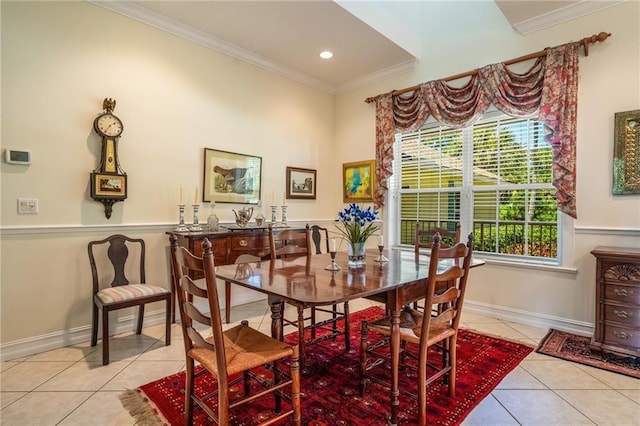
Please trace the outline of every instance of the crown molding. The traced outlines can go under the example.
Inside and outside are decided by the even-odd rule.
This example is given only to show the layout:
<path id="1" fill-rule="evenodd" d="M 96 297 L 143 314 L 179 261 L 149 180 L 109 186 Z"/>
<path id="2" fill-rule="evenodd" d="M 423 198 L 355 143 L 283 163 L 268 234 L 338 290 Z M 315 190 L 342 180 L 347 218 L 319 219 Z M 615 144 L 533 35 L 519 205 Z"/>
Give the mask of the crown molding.
<path id="1" fill-rule="evenodd" d="M 378 82 L 403 73 L 413 71 L 418 61 L 415 59 L 389 67 L 350 81 L 337 87 L 336 94 L 340 94 Z"/>
<path id="2" fill-rule="evenodd" d="M 276 63 L 240 47 L 162 15 L 127 1 L 86 0 L 91 3 L 130 18 L 216 51 L 238 59 L 305 85 L 330 94 L 336 94 L 336 88 L 323 82 L 316 78 Z"/>
<path id="3" fill-rule="evenodd" d="M 529 34 L 558 24 L 572 20 L 576 18 L 602 10 L 629 1 L 627 0 L 596 0 L 582 0 L 582 1 L 574 3 L 553 11 L 513 24 L 513 28 L 523 35 Z"/>

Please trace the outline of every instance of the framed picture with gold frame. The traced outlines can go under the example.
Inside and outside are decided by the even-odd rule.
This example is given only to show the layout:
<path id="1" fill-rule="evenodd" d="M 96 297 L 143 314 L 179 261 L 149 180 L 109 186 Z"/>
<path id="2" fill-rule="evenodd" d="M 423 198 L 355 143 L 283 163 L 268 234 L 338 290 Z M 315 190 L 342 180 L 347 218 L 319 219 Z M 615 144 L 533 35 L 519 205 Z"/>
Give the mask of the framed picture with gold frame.
<path id="1" fill-rule="evenodd" d="M 123 200 L 127 198 L 127 174 L 114 174 L 93 172 L 91 175 L 91 197 L 97 200 L 104 199 Z"/>
<path id="2" fill-rule="evenodd" d="M 614 148 L 613 175 L 613 195 L 625 195 L 640 194 L 640 110 L 635 110 L 623 112 L 615 113 Z"/>
<path id="3" fill-rule="evenodd" d="M 367 160 L 358 162 L 344 163 L 342 176 L 343 190 L 343 200 L 345 203 L 360 202 L 373 202 L 373 198 L 375 187 L 375 160 Z"/>

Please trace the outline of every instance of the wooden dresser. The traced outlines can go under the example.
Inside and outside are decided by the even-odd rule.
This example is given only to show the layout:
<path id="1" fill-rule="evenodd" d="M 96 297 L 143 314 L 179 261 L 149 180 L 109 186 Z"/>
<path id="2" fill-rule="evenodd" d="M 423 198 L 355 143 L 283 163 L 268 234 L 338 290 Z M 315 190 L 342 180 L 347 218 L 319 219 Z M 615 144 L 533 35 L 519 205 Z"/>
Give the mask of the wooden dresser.
<path id="1" fill-rule="evenodd" d="M 592 352 L 603 356 L 607 353 L 614 353 L 618 355 L 640 357 L 640 248 L 628 248 L 606 247 L 600 246 L 591 251 L 597 260 L 596 273 L 596 313 L 595 330 L 590 347 Z"/>

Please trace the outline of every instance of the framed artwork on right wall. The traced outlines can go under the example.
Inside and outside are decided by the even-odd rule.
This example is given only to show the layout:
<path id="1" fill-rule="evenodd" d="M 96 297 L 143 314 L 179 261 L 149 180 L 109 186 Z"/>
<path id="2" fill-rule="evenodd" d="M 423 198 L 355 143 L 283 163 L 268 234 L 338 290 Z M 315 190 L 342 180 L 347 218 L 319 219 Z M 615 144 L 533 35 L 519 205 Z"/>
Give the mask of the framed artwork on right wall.
<path id="1" fill-rule="evenodd" d="M 375 179 L 375 160 L 367 160 L 358 162 L 344 163 L 342 180 L 343 186 L 343 201 L 346 203 L 373 202 Z"/>
<path id="2" fill-rule="evenodd" d="M 615 114 L 614 154 L 613 169 L 613 195 L 621 195 L 640 194 L 640 110 L 634 110 L 632 111 L 620 112 Z"/>

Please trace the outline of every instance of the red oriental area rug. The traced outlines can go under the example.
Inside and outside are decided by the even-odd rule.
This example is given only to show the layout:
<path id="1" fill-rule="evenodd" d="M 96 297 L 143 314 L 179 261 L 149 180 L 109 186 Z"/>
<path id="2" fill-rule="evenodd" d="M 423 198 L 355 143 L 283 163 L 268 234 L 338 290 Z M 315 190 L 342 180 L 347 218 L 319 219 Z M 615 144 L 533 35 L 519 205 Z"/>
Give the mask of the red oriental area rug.
<path id="1" fill-rule="evenodd" d="M 575 362 L 640 379 L 640 358 L 616 356 L 615 354 L 606 354 L 603 356 L 592 354 L 589 347 L 591 338 L 551 329 L 547 335 L 541 342 L 536 350 L 539 353 Z"/>
<path id="2" fill-rule="evenodd" d="M 343 339 L 329 340 L 309 347 L 307 353 L 307 372 L 302 377 L 302 423 L 309 426 L 340 425 L 386 425 L 390 413 L 388 388 L 375 384 L 370 384 L 364 397 L 360 397 L 358 391 L 360 321 L 377 319 L 385 313 L 381 308 L 373 307 L 351 314 L 351 350 L 345 353 Z M 447 395 L 446 386 L 439 381 L 428 387 L 428 424 L 455 425 L 460 423 L 485 396 L 534 349 L 528 346 L 460 329 L 458 340 L 458 354 L 456 395 L 453 399 Z M 124 406 L 137 420 L 136 424 L 153 425 L 182 425 L 184 421 L 184 371 L 127 391 L 120 397 Z M 251 425 L 263 421 L 273 407 L 272 397 L 235 411 L 235 425 Z M 409 425 L 417 422 L 417 405 L 415 400 L 401 394 L 399 409 L 400 424 Z M 209 375 L 203 375 L 196 383 L 196 391 L 200 394 L 210 392 L 215 389 L 215 379 Z M 411 370 L 400 371 L 400 386 L 417 393 L 415 377 L 408 376 Z M 205 425 L 213 423 L 202 410 L 196 407 L 194 417 L 196 425 Z M 297 333 L 291 333 L 285 337 L 287 341 L 296 343 Z M 438 355 L 434 353 L 433 360 L 440 359 Z M 242 392 L 240 383 L 237 391 Z M 374 332 L 369 337 L 375 339 Z"/>

